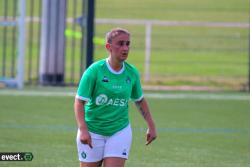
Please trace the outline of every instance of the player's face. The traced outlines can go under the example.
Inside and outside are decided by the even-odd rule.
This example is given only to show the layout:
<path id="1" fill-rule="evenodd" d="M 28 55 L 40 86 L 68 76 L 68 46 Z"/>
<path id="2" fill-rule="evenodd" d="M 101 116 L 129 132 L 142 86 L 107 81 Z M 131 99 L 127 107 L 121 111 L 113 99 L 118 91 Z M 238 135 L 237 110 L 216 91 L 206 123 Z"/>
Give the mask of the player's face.
<path id="1" fill-rule="evenodd" d="M 113 39 L 111 45 L 110 43 L 108 47 L 106 46 L 107 48 L 110 52 L 111 56 L 121 62 L 126 60 L 128 56 L 130 44 L 130 38 L 128 34 L 123 34 L 123 33 L 117 36 Z"/>

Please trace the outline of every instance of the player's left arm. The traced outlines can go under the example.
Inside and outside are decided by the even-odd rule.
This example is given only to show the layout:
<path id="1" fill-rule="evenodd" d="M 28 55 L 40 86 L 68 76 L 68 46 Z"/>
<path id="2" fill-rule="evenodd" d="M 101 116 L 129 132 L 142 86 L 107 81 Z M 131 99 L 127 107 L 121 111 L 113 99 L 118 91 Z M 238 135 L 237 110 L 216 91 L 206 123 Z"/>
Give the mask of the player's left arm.
<path id="1" fill-rule="evenodd" d="M 148 129 L 147 128 L 146 141 L 147 139 L 146 145 L 150 144 L 152 141 L 156 139 L 157 135 L 157 134 L 154 121 L 150 112 L 149 109 L 147 102 L 145 98 L 143 98 L 139 101 L 136 101 L 135 103 L 138 109 L 143 117 L 147 123 Z"/>

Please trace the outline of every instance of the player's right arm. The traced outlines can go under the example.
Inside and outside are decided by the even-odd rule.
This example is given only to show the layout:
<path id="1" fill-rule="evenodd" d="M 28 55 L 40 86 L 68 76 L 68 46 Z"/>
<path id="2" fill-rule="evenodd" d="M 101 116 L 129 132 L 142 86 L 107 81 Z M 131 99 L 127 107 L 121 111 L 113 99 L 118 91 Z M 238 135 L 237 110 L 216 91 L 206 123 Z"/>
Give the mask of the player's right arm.
<path id="1" fill-rule="evenodd" d="M 92 149 L 92 142 L 90 134 L 89 134 L 87 126 L 85 120 L 84 121 L 85 115 L 84 106 L 86 102 L 86 101 L 81 100 L 77 98 L 75 98 L 74 107 L 75 116 L 79 131 L 80 131 L 80 141 L 84 144 L 88 144 Z"/>
<path id="2" fill-rule="evenodd" d="M 92 143 L 90 133 L 89 133 L 87 125 L 85 121 L 85 112 L 86 114 L 84 107 L 87 102 L 90 101 L 92 96 L 95 85 L 96 75 L 96 67 L 93 65 L 91 65 L 83 74 L 80 81 L 75 99 L 74 106 L 75 115 L 77 123 L 80 133 L 80 141 L 84 144 L 88 144 L 92 149 Z"/>

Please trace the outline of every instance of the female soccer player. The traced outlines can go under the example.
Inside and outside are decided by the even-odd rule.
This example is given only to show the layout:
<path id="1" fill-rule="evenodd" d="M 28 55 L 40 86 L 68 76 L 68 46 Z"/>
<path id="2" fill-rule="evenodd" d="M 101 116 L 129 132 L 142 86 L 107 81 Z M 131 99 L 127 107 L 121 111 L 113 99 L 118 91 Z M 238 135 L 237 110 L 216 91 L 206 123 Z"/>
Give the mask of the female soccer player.
<path id="1" fill-rule="evenodd" d="M 94 63 L 84 72 L 80 81 L 75 100 L 74 108 L 76 120 L 78 126 L 77 141 L 78 154 L 80 162 L 80 167 L 99 167 L 103 164 L 106 167 L 124 167 L 126 158 L 128 159 L 132 138 L 132 133 L 128 116 L 128 100 L 133 100 L 147 123 L 148 128 L 146 134 L 146 145 L 150 144 L 156 137 L 156 130 L 154 122 L 150 113 L 148 105 L 143 95 L 139 75 L 137 69 L 125 61 L 128 57 L 130 45 L 130 34 L 127 30 L 120 28 L 115 28 L 106 34 L 106 48 L 109 54 L 107 58 Z"/>

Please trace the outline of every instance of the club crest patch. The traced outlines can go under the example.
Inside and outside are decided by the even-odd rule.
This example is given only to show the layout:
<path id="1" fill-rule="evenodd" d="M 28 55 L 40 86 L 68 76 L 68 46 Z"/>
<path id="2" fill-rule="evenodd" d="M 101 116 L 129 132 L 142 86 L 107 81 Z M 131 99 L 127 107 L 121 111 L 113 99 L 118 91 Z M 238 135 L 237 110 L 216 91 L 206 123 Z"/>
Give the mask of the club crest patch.
<path id="1" fill-rule="evenodd" d="M 81 154 L 82 158 L 85 159 L 86 159 L 87 156 L 85 152 L 83 151 Z"/>
<path id="2" fill-rule="evenodd" d="M 126 78 L 126 83 L 130 84 L 131 82 L 131 80 L 129 76 Z"/>

